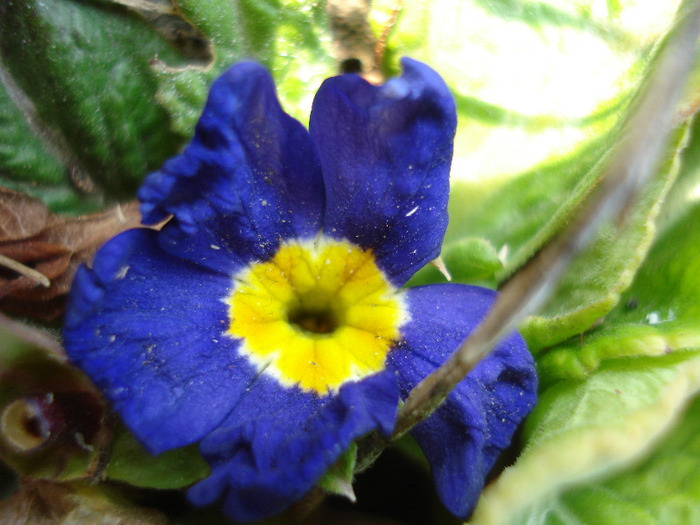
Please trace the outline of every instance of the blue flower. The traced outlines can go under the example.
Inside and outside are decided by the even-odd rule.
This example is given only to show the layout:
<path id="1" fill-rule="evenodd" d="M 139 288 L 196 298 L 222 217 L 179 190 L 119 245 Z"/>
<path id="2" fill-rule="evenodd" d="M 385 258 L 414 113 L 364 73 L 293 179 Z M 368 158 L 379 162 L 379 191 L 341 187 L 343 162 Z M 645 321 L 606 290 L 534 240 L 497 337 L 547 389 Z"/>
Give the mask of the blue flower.
<path id="1" fill-rule="evenodd" d="M 146 180 L 139 193 L 145 225 L 173 217 L 161 230 L 130 229 L 107 243 L 95 257 L 92 269 L 81 268 L 75 279 L 65 322 L 65 344 L 71 359 L 90 375 L 141 442 L 152 454 L 198 442 L 212 474 L 189 490 L 190 501 L 203 505 L 223 498 L 226 512 L 237 520 L 253 520 L 280 511 L 308 492 L 356 439 L 374 430 L 391 435 L 400 399 L 447 358 L 487 312 L 496 292 L 466 285 L 448 284 L 402 289 L 414 272 L 438 256 L 447 223 L 448 180 L 456 121 L 454 102 L 442 79 L 427 66 L 405 58 L 403 75 L 377 88 L 354 74 L 327 79 L 316 94 L 308 130 L 281 110 L 270 74 L 254 63 L 235 64 L 214 83 L 191 144 Z M 488 472 L 535 401 L 536 379 L 532 359 L 519 335 L 514 333 L 473 369 L 435 413 L 411 431 L 429 460 L 439 495 L 449 510 L 462 518 L 472 511 Z"/>

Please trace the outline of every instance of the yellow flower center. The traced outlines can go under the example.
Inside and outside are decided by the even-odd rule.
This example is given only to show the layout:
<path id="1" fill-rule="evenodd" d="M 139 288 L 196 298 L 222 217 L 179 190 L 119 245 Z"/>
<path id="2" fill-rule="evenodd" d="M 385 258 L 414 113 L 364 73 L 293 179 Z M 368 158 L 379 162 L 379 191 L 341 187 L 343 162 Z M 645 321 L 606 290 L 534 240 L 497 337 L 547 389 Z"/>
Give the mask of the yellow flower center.
<path id="1" fill-rule="evenodd" d="M 400 327 L 406 321 L 407 313 L 402 293 L 389 283 L 376 265 L 373 253 L 348 242 L 321 238 L 314 241 L 284 243 L 271 260 L 253 264 L 234 277 L 236 287 L 226 301 L 229 306 L 230 326 L 227 334 L 242 339 L 242 350 L 258 370 L 272 375 L 284 386 L 298 385 L 302 389 L 323 395 L 337 391 L 344 382 L 359 380 L 384 369 L 387 352 L 400 336 Z"/>

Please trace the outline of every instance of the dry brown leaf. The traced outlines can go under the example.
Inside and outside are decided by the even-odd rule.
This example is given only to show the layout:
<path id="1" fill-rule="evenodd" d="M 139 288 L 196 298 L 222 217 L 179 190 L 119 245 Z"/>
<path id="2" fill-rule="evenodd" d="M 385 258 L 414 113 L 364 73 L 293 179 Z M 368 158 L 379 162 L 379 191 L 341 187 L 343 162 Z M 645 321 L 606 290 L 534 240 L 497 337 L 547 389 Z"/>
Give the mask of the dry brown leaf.
<path id="1" fill-rule="evenodd" d="M 164 525 L 168 523 L 165 516 L 154 510 L 135 506 L 127 501 L 116 501 L 99 487 L 77 484 L 65 484 L 46 481 L 34 480 L 24 482 L 12 496 L 0 503 L 0 523 L 7 525 L 139 525 Z"/>
<path id="2" fill-rule="evenodd" d="M 131 202 L 97 214 L 75 217 L 65 217 L 50 213 L 44 204 L 32 198 L 0 187 L 0 258 L 7 262 L 18 263 L 30 270 L 23 271 L 0 263 L 0 310 L 43 320 L 51 320 L 61 315 L 72 280 L 79 265 L 90 261 L 99 247 L 115 235 L 127 229 L 139 226 L 140 216 L 137 203 Z M 32 269 L 51 282 L 49 287 L 33 274 Z"/>
<path id="3" fill-rule="evenodd" d="M 0 240 L 11 240 L 25 238 L 38 233 L 45 225 L 49 216 L 49 210 L 41 201 L 32 197 L 0 187 Z"/>

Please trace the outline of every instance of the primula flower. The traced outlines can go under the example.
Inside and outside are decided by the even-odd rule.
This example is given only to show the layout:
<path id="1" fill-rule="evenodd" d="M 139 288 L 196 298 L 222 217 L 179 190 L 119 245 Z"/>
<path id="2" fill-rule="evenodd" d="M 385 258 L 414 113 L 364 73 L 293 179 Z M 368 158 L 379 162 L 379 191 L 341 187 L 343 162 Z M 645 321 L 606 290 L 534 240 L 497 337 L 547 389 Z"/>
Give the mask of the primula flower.
<path id="1" fill-rule="evenodd" d="M 146 180 L 139 193 L 145 225 L 173 218 L 160 230 L 130 229 L 107 243 L 95 257 L 92 269 L 81 268 L 76 276 L 65 321 L 65 344 L 71 359 L 89 374 L 143 445 L 153 454 L 197 442 L 212 472 L 188 491 L 192 502 L 205 505 L 223 498 L 226 512 L 239 521 L 257 519 L 282 510 L 309 491 L 357 438 L 375 430 L 390 436 L 400 399 L 447 358 L 487 312 L 496 292 L 477 287 L 446 283 L 403 290 L 402 286 L 419 268 L 438 256 L 447 223 L 448 178 L 456 124 L 455 103 L 441 78 L 426 65 L 404 58 L 404 75 L 378 87 L 353 74 L 327 79 L 316 94 L 308 131 L 281 109 L 270 74 L 254 62 L 231 67 L 214 84 L 190 145 Z M 411 431 L 429 461 L 440 498 L 455 515 L 467 516 L 473 509 L 489 469 L 535 401 L 536 378 L 530 353 L 515 332 L 474 368 L 437 411 Z"/>

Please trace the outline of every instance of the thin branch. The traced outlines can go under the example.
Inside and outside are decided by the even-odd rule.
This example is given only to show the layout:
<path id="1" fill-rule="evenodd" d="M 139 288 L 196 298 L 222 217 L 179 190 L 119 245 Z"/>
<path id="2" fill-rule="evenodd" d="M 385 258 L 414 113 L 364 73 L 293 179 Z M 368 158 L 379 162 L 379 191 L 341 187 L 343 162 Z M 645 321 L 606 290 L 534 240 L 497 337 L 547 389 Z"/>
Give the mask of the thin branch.
<path id="1" fill-rule="evenodd" d="M 50 280 L 43 274 L 15 260 L 0 254 L 0 265 L 12 270 L 17 273 L 47 288 L 51 286 Z"/>
<path id="2" fill-rule="evenodd" d="M 393 437 L 399 437 L 428 416 L 440 405 L 455 386 L 502 338 L 514 330 L 525 317 L 538 311 L 551 296 L 572 259 L 589 244 L 601 222 L 610 219 L 621 222 L 653 174 L 676 115 L 676 106 L 693 65 L 700 26 L 700 1 L 695 0 L 682 6 L 677 18 L 677 24 L 670 34 L 649 83 L 644 88 L 619 144 L 604 173 L 600 187 L 579 211 L 569 227 L 542 249 L 503 287 L 502 292 L 487 316 L 443 366 L 427 377 L 413 389 L 399 413 Z"/>
<path id="3" fill-rule="evenodd" d="M 400 14 L 403 9 L 404 0 L 397 0 L 392 11 L 388 21 L 384 27 L 380 36 L 377 40 L 374 51 L 375 57 L 375 63 L 377 67 L 381 67 L 384 57 L 384 55 L 390 34 L 394 30 Z"/>

